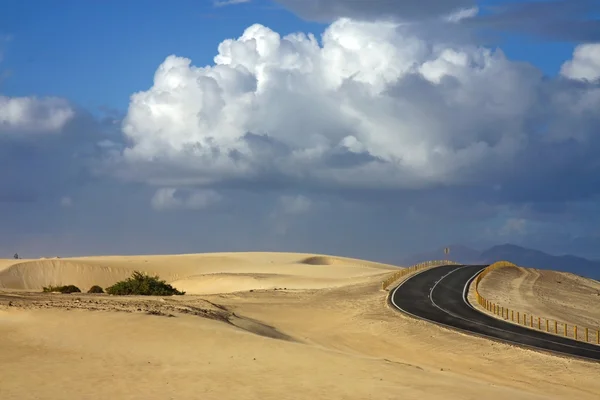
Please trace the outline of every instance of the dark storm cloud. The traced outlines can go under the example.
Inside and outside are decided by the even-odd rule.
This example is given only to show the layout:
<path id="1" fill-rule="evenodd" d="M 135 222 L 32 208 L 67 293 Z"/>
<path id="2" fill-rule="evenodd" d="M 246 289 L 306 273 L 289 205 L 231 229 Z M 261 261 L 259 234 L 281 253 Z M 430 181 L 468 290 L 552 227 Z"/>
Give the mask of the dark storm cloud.
<path id="1" fill-rule="evenodd" d="M 441 33 L 465 36 L 469 30 L 479 30 L 494 35 L 494 32 L 510 32 L 528 34 L 544 39 L 583 42 L 600 41 L 600 21 L 598 15 L 600 11 L 600 2 L 593 0 L 563 0 L 529 1 L 491 5 L 487 2 L 471 0 L 321 0 L 275 0 L 303 18 L 316 21 L 327 22 L 337 18 L 344 17 L 362 20 L 391 19 L 426 22 L 460 10 L 478 6 L 481 11 L 476 17 L 463 19 L 460 24 L 445 24 L 437 24 L 437 27 L 430 27 Z"/>
<path id="2" fill-rule="evenodd" d="M 330 21 L 335 18 L 346 17 L 357 19 L 377 19 L 393 17 L 407 20 L 424 19 L 448 14 L 459 9 L 474 6 L 476 2 L 472 0 L 275 0 L 303 18 L 320 21 Z"/>
<path id="3" fill-rule="evenodd" d="M 478 15 L 476 18 L 464 20 L 464 26 L 487 29 L 509 32 L 529 34 L 552 40 L 560 40 L 578 42 L 591 42 L 600 41 L 600 2 L 596 0 L 555 0 L 551 1 L 524 2 L 513 4 L 506 4 L 494 7 L 484 8 L 485 14 Z"/>
<path id="4" fill-rule="evenodd" d="M 79 110 L 75 117 L 67 123 L 59 133 L 25 134 L 5 132 L 0 139 L 0 201 L 27 202 L 60 198 L 75 187 L 91 184 L 97 179 L 90 171 L 95 158 L 103 150 L 98 147 L 98 143 L 104 140 L 120 140 L 120 136 L 113 123 L 105 120 L 98 120 L 83 110 Z"/>

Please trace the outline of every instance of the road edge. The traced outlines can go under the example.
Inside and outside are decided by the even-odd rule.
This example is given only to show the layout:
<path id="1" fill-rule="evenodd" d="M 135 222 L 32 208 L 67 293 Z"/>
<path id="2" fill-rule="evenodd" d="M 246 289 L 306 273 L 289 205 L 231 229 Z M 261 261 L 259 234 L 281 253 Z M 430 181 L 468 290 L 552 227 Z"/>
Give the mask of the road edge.
<path id="1" fill-rule="evenodd" d="M 408 276 L 393 288 L 388 291 L 386 304 L 394 310 L 416 320 L 424 321 L 436 325 L 441 328 L 486 340 L 509 346 L 520 348 L 523 350 L 528 350 L 556 357 L 562 358 L 566 360 L 574 360 L 596 364 L 600 363 L 600 360 L 596 360 L 580 356 L 562 353 L 525 344 L 495 337 L 459 328 L 436 321 L 421 317 L 406 311 L 396 305 L 393 301 L 393 297 L 396 291 L 408 280 L 420 274 L 435 268 L 444 266 L 437 266 L 421 270 Z M 466 286 L 468 286 L 467 293 L 475 279 L 486 268 L 484 268 L 470 278 Z M 474 308 L 468 298 L 464 298 L 468 305 Z M 460 265 L 456 267 L 467 266 L 465 265 Z M 464 296 L 465 291 L 462 292 Z M 480 312 L 477 308 L 476 311 Z"/>

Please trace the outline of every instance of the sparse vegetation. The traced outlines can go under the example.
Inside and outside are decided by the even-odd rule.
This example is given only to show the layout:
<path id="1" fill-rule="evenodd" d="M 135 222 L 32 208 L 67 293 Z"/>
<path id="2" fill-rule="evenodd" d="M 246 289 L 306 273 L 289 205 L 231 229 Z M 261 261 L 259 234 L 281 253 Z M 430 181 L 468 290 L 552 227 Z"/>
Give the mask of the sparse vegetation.
<path id="1" fill-rule="evenodd" d="M 106 289 L 106 293 L 113 295 L 139 295 L 160 296 L 183 295 L 186 293 L 179 291 L 156 276 L 151 276 L 135 270 L 130 278 L 116 283 Z"/>
<path id="2" fill-rule="evenodd" d="M 97 285 L 94 285 L 89 289 L 87 293 L 91 293 L 98 294 L 104 293 L 104 292 L 103 288 Z"/>
<path id="3" fill-rule="evenodd" d="M 77 286 L 73 285 L 57 286 L 53 286 L 51 285 L 47 287 L 43 287 L 43 292 L 59 292 L 64 294 L 75 293 L 80 293 L 81 291 Z"/>

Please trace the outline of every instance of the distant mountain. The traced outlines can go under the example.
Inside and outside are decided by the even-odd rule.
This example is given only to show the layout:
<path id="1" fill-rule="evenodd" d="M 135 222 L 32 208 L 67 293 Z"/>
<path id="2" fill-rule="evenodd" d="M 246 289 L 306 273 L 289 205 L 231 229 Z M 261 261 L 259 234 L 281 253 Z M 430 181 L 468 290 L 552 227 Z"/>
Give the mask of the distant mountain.
<path id="1" fill-rule="evenodd" d="M 422 261 L 440 259 L 448 259 L 467 264 L 486 264 L 501 260 L 513 262 L 519 266 L 568 272 L 594 279 L 600 279 L 600 261 L 592 260 L 572 255 L 566 255 L 556 256 L 545 253 L 541 251 L 510 244 L 505 244 L 494 246 L 481 252 L 467 247 L 458 245 L 454 246 L 449 246 L 450 250 L 450 254 L 444 255 L 444 249 L 439 249 L 427 253 L 423 253 L 408 257 L 404 260 L 404 264 L 413 264 Z"/>

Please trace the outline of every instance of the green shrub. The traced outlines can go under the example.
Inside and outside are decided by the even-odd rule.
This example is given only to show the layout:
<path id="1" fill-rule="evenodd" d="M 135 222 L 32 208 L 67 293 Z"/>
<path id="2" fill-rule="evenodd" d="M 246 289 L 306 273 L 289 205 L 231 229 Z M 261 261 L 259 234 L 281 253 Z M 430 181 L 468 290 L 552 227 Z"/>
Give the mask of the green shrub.
<path id="1" fill-rule="evenodd" d="M 116 283 L 106 289 L 106 293 L 113 295 L 142 295 L 161 296 L 182 295 L 186 292 L 181 292 L 174 288 L 163 280 L 160 280 L 158 276 L 149 276 L 141 272 L 135 271 L 130 278 Z"/>
<path id="2" fill-rule="evenodd" d="M 89 289 L 87 293 L 96 293 L 94 294 L 104 293 L 104 291 L 101 286 L 95 285 Z"/>
<path id="3" fill-rule="evenodd" d="M 75 293 L 80 293 L 81 291 L 79 288 L 73 285 L 57 286 L 53 286 L 51 285 L 47 287 L 43 287 L 43 292 L 59 292 L 64 294 Z"/>

